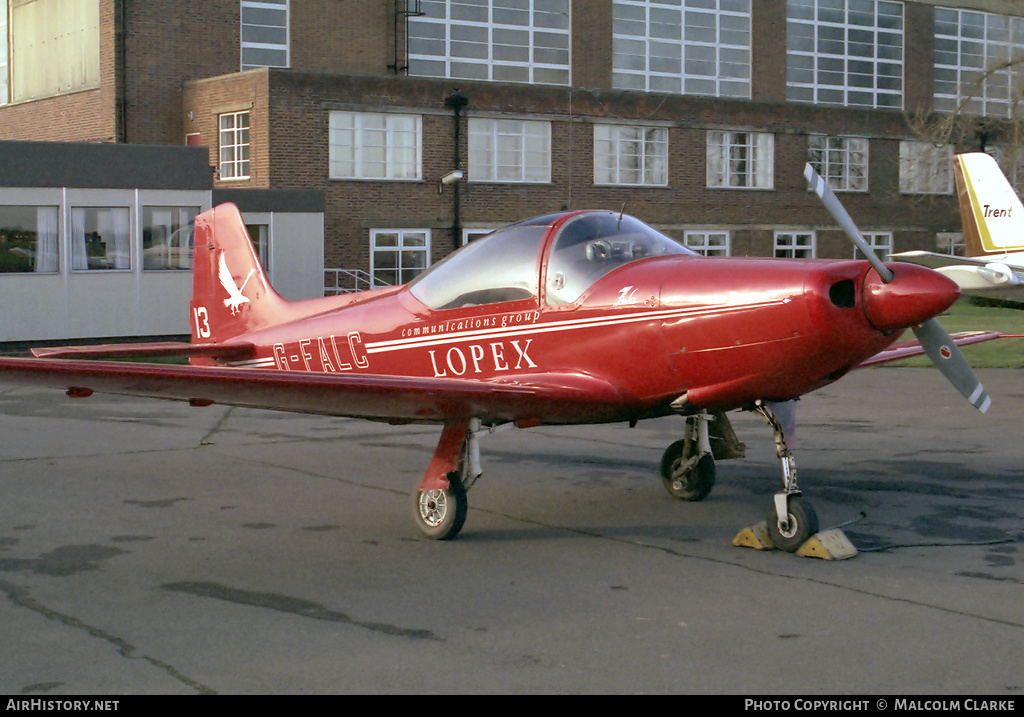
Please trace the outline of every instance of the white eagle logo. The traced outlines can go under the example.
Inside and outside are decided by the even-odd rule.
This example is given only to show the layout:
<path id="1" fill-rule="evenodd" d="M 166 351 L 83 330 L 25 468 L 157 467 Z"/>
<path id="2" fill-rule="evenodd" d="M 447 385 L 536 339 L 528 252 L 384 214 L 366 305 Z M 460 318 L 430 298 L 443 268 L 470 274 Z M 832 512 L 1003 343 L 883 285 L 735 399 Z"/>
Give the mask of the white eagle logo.
<path id="1" fill-rule="evenodd" d="M 224 253 L 221 253 L 219 259 L 219 269 L 218 274 L 220 282 L 230 297 L 224 300 L 224 305 L 231 309 L 232 315 L 236 315 L 240 310 L 241 305 L 251 301 L 241 293 L 248 281 L 255 272 L 255 269 L 251 269 L 245 280 L 240 287 L 236 285 L 230 271 L 227 266 Z"/>

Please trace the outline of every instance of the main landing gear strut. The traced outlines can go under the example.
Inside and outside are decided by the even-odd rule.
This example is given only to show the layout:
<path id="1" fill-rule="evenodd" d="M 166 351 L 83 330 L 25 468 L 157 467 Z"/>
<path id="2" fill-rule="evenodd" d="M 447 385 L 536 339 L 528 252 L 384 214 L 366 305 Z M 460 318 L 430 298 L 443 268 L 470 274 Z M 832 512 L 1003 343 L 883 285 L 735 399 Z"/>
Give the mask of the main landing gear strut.
<path id="1" fill-rule="evenodd" d="M 783 490 L 775 494 L 773 507 L 769 510 L 766 520 L 768 533 L 773 544 L 786 552 L 796 552 L 807 540 L 818 532 L 819 526 L 816 513 L 809 503 L 804 501 L 797 484 L 797 472 L 794 458 L 786 443 L 785 432 L 775 412 L 768 403 L 758 400 L 754 409 L 773 429 L 777 455 L 780 462 L 783 481 Z"/>
<path id="2" fill-rule="evenodd" d="M 664 454 L 661 463 L 661 474 L 665 487 L 671 495 L 682 500 L 695 501 L 704 499 L 712 490 L 716 475 L 716 460 L 744 457 L 744 446 L 738 440 L 725 414 L 698 413 L 685 416 L 686 426 L 683 438 L 670 445 Z M 766 522 L 769 536 L 774 546 L 788 552 L 796 552 L 807 540 L 818 532 L 818 520 L 814 509 L 803 499 L 797 484 L 797 472 L 794 458 L 787 444 L 783 424 L 777 414 L 784 411 L 781 404 L 772 405 L 764 401 L 757 401 L 753 410 L 772 427 L 783 480 L 783 490 L 775 494 Z"/>
<path id="3" fill-rule="evenodd" d="M 426 537 L 438 540 L 446 540 L 456 537 L 464 525 L 468 509 L 467 491 L 482 473 L 479 448 L 479 434 L 481 430 L 480 419 L 465 419 L 446 423 L 434 455 L 419 487 L 413 494 L 412 511 L 415 522 Z"/>

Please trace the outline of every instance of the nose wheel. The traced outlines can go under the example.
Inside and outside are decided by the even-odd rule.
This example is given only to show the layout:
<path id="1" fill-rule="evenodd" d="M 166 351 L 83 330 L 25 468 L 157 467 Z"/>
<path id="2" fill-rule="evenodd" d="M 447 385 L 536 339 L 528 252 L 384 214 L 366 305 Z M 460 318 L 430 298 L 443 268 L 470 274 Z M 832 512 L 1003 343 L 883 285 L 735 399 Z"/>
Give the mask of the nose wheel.
<path id="1" fill-rule="evenodd" d="M 820 529 L 816 513 L 812 506 L 804 501 L 800 495 L 794 495 L 777 494 L 777 498 L 781 497 L 785 498 L 785 507 L 781 509 L 775 506 L 769 510 L 766 519 L 767 530 L 772 543 L 778 548 L 787 552 L 795 552 Z M 785 521 L 779 516 L 785 514 Z"/>
<path id="2" fill-rule="evenodd" d="M 770 405 L 763 401 L 757 401 L 754 409 L 773 429 L 777 455 L 779 459 L 783 478 L 783 490 L 775 494 L 773 506 L 768 512 L 766 520 L 769 536 L 774 546 L 787 552 L 795 552 L 810 538 L 819 531 L 819 523 L 816 513 L 809 503 L 804 500 L 797 484 L 797 474 L 795 460 L 787 445 L 784 428 Z"/>

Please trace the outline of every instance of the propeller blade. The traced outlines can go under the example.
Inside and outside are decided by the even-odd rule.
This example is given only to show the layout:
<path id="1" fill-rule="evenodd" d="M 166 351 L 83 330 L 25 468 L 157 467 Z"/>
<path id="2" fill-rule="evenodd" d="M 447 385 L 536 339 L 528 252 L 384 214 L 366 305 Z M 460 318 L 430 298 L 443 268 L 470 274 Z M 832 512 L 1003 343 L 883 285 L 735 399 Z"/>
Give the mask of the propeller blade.
<path id="1" fill-rule="evenodd" d="M 983 413 L 987 411 L 991 403 L 990 398 L 963 354 L 937 319 L 933 318 L 914 328 L 915 335 L 934 365 L 970 403 Z M 869 247 L 855 224 L 825 180 L 824 181 L 808 162 L 805 166 L 804 176 L 810 187 L 820 198 L 829 212 L 876 271 L 883 282 L 887 284 L 893 281 L 894 274 Z"/>
<path id="2" fill-rule="evenodd" d="M 933 363 L 959 392 L 983 414 L 987 411 L 991 403 L 990 398 L 963 354 L 937 319 L 933 318 L 912 330 Z"/>
<path id="3" fill-rule="evenodd" d="M 808 162 L 805 166 L 804 175 L 810 187 L 820 198 L 828 211 L 842 228 L 853 243 L 862 253 L 879 275 L 884 283 L 890 283 L 893 279 L 893 273 L 867 244 L 856 225 L 827 183 L 814 169 Z"/>

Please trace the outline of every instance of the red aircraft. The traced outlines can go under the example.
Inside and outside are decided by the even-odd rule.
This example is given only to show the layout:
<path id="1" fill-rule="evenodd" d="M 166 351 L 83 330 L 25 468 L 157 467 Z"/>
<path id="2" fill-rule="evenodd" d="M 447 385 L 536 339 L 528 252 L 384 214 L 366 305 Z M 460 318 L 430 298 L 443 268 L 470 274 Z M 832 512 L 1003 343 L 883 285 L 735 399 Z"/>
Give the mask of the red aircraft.
<path id="1" fill-rule="evenodd" d="M 902 263 L 884 265 L 865 247 L 866 260 L 839 261 L 701 257 L 631 216 L 609 211 L 570 211 L 530 219 L 499 230 L 460 249 L 406 285 L 290 303 L 274 292 L 260 266 L 237 208 L 224 204 L 196 217 L 191 342 L 95 346 L 34 350 L 36 358 L 0 358 L 0 380 L 58 386 L 75 398 L 99 392 L 184 400 L 198 406 L 221 404 L 404 423 L 442 424 L 438 446 L 414 495 L 414 515 L 420 529 L 431 538 L 450 539 L 462 528 L 467 512 L 466 488 L 481 474 L 478 435 L 496 426 L 625 422 L 678 413 L 686 419 L 682 439 L 670 445 L 661 462 L 662 477 L 671 495 L 688 501 L 706 498 L 716 478 L 715 457 L 732 457 L 738 446 L 725 413 L 733 409 L 757 410 L 773 428 L 784 481 L 768 514 L 768 530 L 776 546 L 793 552 L 818 529 L 815 511 L 801 497 L 778 406 L 831 383 L 865 362 L 903 355 L 890 348 L 907 327 L 917 327 L 919 342 L 971 402 L 984 411 L 989 400 L 955 344 L 933 318 L 958 298 L 957 284 L 931 269 Z M 811 170 L 809 178 L 854 241 L 864 243 L 832 193 Z M 187 355 L 190 365 L 113 362 L 98 358 Z"/>

